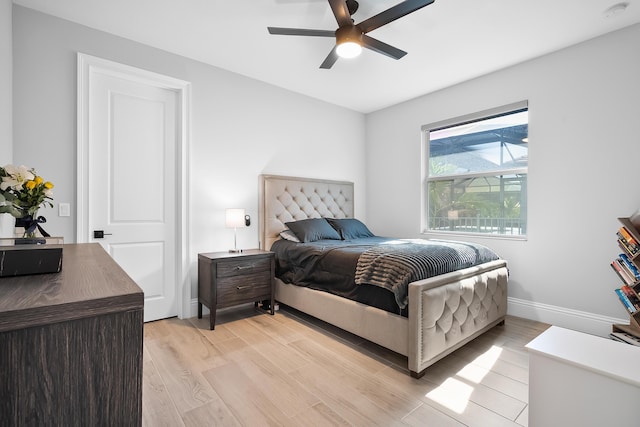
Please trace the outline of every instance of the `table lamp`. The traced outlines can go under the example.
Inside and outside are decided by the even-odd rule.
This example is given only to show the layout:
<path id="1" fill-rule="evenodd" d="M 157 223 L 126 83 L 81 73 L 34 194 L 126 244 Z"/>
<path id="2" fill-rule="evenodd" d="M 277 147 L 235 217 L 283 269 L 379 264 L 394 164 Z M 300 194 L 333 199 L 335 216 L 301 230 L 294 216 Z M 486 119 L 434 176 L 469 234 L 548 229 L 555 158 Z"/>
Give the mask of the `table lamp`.
<path id="1" fill-rule="evenodd" d="M 231 208 L 226 210 L 226 228 L 234 228 L 234 248 L 229 250 L 229 252 L 234 253 L 242 252 L 242 249 L 237 249 L 237 227 L 245 227 L 245 210 L 243 209 Z"/>

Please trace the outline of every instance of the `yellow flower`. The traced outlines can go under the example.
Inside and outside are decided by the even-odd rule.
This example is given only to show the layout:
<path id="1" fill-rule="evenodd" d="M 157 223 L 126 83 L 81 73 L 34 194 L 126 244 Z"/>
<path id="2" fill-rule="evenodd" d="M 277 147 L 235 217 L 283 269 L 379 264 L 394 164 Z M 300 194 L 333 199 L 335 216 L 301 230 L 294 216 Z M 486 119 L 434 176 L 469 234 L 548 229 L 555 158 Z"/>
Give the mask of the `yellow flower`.
<path id="1" fill-rule="evenodd" d="M 38 185 L 42 184 L 43 180 L 40 176 L 36 176 L 34 180 L 36 185 Z"/>
<path id="2" fill-rule="evenodd" d="M 36 182 L 32 180 L 31 181 L 27 181 L 24 185 L 25 186 L 27 190 L 31 190 L 35 188 L 36 186 Z"/>
<path id="3" fill-rule="evenodd" d="M 48 181 L 44 183 L 44 187 L 47 189 L 51 189 L 55 186 L 50 182 Z"/>

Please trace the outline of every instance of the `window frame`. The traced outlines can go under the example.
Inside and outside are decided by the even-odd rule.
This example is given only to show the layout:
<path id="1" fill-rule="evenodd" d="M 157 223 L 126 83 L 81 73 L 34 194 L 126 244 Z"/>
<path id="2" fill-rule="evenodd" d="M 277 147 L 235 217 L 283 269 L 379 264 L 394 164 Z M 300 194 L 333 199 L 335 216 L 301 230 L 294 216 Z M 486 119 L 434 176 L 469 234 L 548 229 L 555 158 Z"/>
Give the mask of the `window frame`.
<path id="1" fill-rule="evenodd" d="M 527 240 L 527 234 L 517 235 L 472 232 L 456 231 L 428 230 L 429 218 L 429 182 L 433 180 L 442 180 L 442 176 L 435 179 L 429 179 L 430 141 L 429 136 L 430 132 L 452 127 L 471 123 L 524 110 L 529 110 L 528 100 L 517 102 L 469 114 L 431 123 L 421 126 L 422 149 L 421 192 L 422 205 L 421 220 L 421 233 L 451 236 L 476 236 L 494 239 Z M 487 176 L 524 175 L 528 186 L 528 161 L 525 168 L 508 168 L 495 171 L 451 175 L 445 178 L 457 179 Z M 525 203 L 522 208 L 527 210 L 525 215 L 528 219 L 528 195 L 525 187 Z"/>

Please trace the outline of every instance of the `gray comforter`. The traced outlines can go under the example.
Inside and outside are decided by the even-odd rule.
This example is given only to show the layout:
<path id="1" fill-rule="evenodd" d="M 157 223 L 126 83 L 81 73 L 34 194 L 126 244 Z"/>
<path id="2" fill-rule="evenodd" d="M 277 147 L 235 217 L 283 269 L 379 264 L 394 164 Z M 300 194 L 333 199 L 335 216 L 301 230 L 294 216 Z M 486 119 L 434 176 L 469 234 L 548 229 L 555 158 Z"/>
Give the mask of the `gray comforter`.
<path id="1" fill-rule="evenodd" d="M 496 253 L 482 245 L 461 242 L 428 240 L 402 240 L 380 237 L 371 237 L 347 241 L 337 240 L 325 240 L 308 243 L 295 243 L 283 240 L 277 240 L 271 248 L 276 254 L 276 276 L 285 282 L 329 292 L 392 312 L 406 315 L 408 283 L 499 259 Z"/>
<path id="2" fill-rule="evenodd" d="M 358 259 L 355 275 L 355 283 L 374 285 L 390 290 L 394 295 L 397 303 L 400 308 L 406 307 L 408 298 L 408 283 L 477 265 L 486 262 L 499 259 L 496 253 L 482 245 L 462 242 L 427 240 L 416 239 L 414 240 L 398 240 L 384 243 L 370 248 L 363 252 Z"/>

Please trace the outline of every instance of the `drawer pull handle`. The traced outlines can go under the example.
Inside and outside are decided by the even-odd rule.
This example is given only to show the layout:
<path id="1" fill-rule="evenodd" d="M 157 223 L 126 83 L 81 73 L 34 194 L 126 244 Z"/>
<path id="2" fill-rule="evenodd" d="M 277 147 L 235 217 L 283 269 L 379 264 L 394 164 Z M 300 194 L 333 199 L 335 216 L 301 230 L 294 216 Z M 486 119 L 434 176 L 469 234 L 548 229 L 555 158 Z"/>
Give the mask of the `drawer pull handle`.
<path id="1" fill-rule="evenodd" d="M 235 269 L 238 270 L 242 270 L 249 269 L 253 268 L 253 265 L 248 265 L 244 266 L 236 266 Z"/>
<path id="2" fill-rule="evenodd" d="M 246 289 L 250 289 L 252 287 L 248 285 L 246 286 L 237 286 L 237 290 L 241 291 Z"/>

